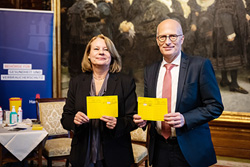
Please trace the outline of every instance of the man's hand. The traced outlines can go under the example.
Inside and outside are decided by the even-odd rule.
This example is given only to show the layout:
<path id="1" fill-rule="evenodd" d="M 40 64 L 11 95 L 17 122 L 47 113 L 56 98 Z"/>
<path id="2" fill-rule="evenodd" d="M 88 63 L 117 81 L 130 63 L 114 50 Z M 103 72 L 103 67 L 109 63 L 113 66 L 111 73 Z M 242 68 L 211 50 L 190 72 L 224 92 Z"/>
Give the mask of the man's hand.
<path id="1" fill-rule="evenodd" d="M 106 127 L 110 129 L 114 129 L 117 123 L 117 119 L 115 117 L 107 116 L 103 116 L 99 119 L 101 120 L 105 122 L 106 122 Z"/>
<path id="2" fill-rule="evenodd" d="M 136 113 L 133 117 L 133 120 L 137 126 L 141 128 L 146 126 L 147 122 L 147 120 L 143 120 L 140 118 L 142 117 L 137 114 Z"/>
<path id="3" fill-rule="evenodd" d="M 166 114 L 164 115 L 164 119 L 165 123 L 169 124 L 170 127 L 178 128 L 182 128 L 180 127 L 184 126 L 185 122 L 184 116 L 180 113 L 178 112 L 174 113 L 172 113 Z"/>

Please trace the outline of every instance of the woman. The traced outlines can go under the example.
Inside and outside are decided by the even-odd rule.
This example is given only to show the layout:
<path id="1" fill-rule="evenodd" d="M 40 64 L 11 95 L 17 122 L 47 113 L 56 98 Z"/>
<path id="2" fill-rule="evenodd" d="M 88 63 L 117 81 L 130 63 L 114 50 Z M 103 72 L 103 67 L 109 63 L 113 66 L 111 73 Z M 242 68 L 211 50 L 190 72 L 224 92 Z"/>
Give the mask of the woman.
<path id="1" fill-rule="evenodd" d="M 61 122 L 64 128 L 74 133 L 72 141 L 72 146 L 69 160 L 73 167 L 123 167 L 130 167 L 134 160 L 131 143 L 130 132 L 136 128 L 136 126 L 133 121 L 133 116 L 136 112 L 137 104 L 135 89 L 135 83 L 132 78 L 120 73 L 121 67 L 121 59 L 112 41 L 103 35 L 98 35 L 90 40 L 86 48 L 82 62 L 82 71 L 84 72 L 70 81 L 67 99 L 62 116 Z M 101 119 L 89 119 L 87 115 L 86 96 L 103 96 L 106 95 L 118 95 L 118 117 L 102 116 Z"/>

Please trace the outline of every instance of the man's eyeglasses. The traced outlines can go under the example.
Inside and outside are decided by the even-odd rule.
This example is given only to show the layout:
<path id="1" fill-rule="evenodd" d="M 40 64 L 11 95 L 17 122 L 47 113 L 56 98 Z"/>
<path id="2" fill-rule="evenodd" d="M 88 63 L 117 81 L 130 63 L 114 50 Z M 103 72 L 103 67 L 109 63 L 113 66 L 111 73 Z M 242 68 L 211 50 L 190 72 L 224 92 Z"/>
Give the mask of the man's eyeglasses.
<path id="1" fill-rule="evenodd" d="M 157 36 L 157 39 L 161 42 L 165 42 L 167 39 L 168 38 L 173 42 L 175 42 L 177 40 L 178 36 L 182 36 L 182 34 L 178 35 L 176 34 L 173 34 L 169 35 L 163 35 Z"/>

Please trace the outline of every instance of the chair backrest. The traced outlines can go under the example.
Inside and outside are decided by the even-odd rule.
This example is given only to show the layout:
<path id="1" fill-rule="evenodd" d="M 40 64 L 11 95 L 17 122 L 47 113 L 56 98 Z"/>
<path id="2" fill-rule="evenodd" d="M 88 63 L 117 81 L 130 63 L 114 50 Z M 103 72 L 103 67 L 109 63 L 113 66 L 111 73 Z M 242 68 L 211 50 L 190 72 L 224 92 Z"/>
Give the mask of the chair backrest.
<path id="1" fill-rule="evenodd" d="M 148 149 L 147 149 L 149 145 L 149 126 L 147 126 L 147 127 L 144 131 L 142 128 L 138 128 L 135 130 L 131 132 L 130 131 L 131 136 L 132 148 L 133 148 L 134 162 L 131 166 L 132 167 L 138 167 L 142 165 L 144 161 L 146 167 L 148 166 Z"/>
<path id="2" fill-rule="evenodd" d="M 41 124 L 45 129 L 48 132 L 49 136 L 64 135 L 68 135 L 68 131 L 63 128 L 60 121 L 61 117 L 62 117 L 63 107 L 65 104 L 66 99 L 64 98 L 46 98 L 42 99 L 36 99 L 37 117 Z"/>
<path id="3" fill-rule="evenodd" d="M 133 143 L 136 143 L 141 144 L 147 146 L 148 136 L 148 132 L 147 134 L 148 128 L 144 131 L 142 128 L 138 128 L 134 130 L 135 131 L 130 132 L 131 136 L 131 139 Z"/>

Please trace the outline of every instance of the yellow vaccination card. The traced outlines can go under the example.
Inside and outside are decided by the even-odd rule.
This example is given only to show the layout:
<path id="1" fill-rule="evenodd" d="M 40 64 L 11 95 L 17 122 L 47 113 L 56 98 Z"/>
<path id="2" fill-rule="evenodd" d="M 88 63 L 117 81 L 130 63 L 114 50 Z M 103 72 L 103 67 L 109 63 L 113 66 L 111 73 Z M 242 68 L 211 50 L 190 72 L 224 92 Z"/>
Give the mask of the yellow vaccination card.
<path id="1" fill-rule="evenodd" d="M 90 119 L 98 119 L 102 117 L 103 116 L 107 116 L 118 117 L 118 96 L 116 95 L 112 96 L 87 96 L 87 115 L 89 118 Z"/>
<path id="2" fill-rule="evenodd" d="M 138 97 L 138 115 L 142 117 L 143 120 L 160 121 L 164 121 L 164 115 L 168 113 L 167 100 L 167 98 L 156 98 L 142 97 Z"/>

